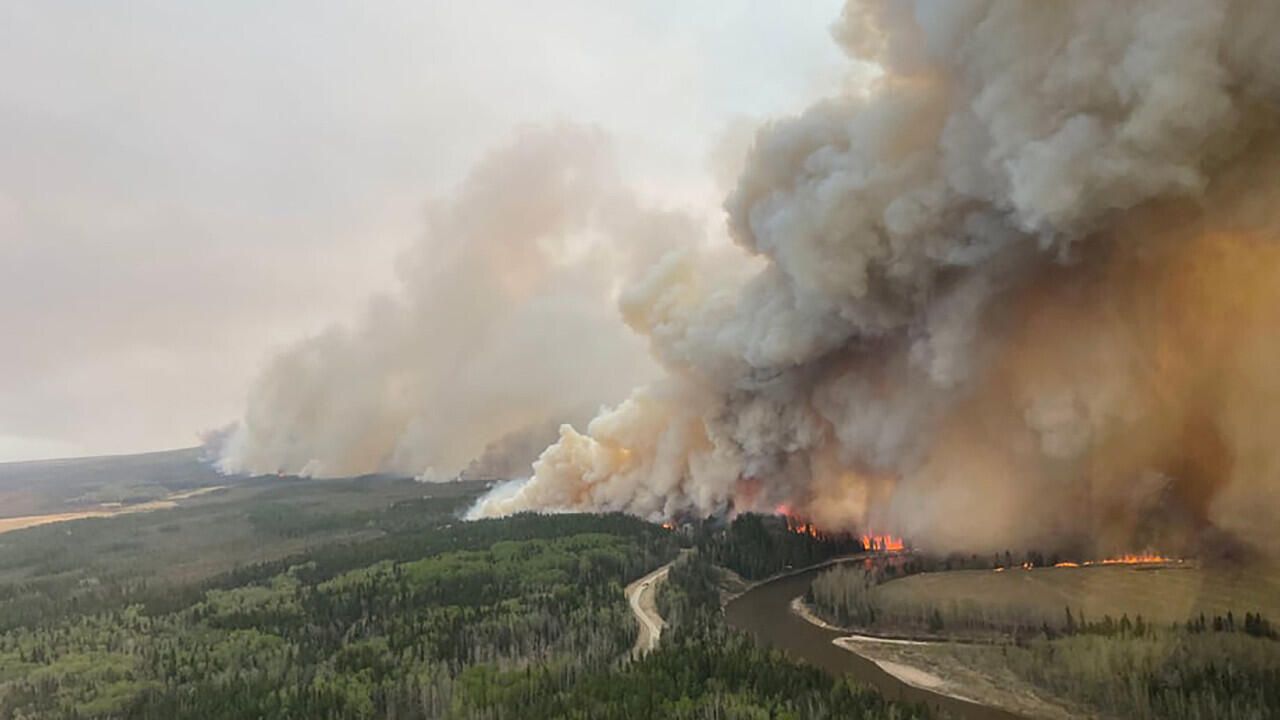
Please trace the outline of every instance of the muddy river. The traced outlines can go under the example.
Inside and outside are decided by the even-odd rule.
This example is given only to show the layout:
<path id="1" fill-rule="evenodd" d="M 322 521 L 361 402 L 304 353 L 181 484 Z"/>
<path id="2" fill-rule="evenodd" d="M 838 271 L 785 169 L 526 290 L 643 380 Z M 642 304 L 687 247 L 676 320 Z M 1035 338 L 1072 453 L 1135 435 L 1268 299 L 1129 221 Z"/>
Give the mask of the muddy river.
<path id="1" fill-rule="evenodd" d="M 931 706 L 936 717 L 981 720 L 1021 720 L 1017 715 L 910 686 L 894 677 L 869 660 L 834 645 L 832 641 L 844 634 L 816 626 L 795 615 L 789 607 L 793 599 L 804 594 L 814 578 L 821 570 L 815 569 L 776 579 L 758 586 L 731 601 L 726 608 L 726 620 L 732 627 L 749 632 L 760 642 L 779 649 L 832 673 L 852 675 L 859 682 L 874 687 L 886 697 Z"/>

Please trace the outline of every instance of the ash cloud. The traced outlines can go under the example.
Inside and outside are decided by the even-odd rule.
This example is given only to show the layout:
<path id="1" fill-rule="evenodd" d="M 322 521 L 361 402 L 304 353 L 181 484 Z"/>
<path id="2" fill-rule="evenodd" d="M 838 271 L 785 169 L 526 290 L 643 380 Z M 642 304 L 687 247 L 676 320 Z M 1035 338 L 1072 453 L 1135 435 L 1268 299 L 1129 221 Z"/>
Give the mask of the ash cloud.
<path id="1" fill-rule="evenodd" d="M 1056 542 L 1089 543 L 1104 552 L 1146 542 L 1152 514 L 1180 519 L 1154 541 L 1190 547 L 1205 532 L 1229 532 L 1261 547 L 1278 548 L 1268 519 L 1280 508 L 1280 458 L 1265 437 L 1280 419 L 1280 341 L 1272 330 L 1280 312 L 1280 230 L 1268 209 L 1277 199 L 1280 5 L 1262 0 L 1035 3 L 968 0 L 897 2 L 848 2 L 832 33 L 854 63 L 881 69 L 871 90 L 835 97 L 761 129 L 725 209 L 739 256 L 728 261 L 687 251 L 666 256 L 620 295 L 623 318 L 648 341 L 665 374 L 578 430 L 568 426 L 541 456 L 528 483 L 482 501 L 476 512 L 493 515 L 529 509 L 621 510 L 652 518 L 788 506 L 825 526 L 890 530 L 940 549 L 984 550 Z"/>
<path id="2" fill-rule="evenodd" d="M 653 366 L 639 341 L 618 322 L 613 307 L 619 279 L 634 267 L 648 265 L 668 244 L 696 239 L 699 231 L 685 215 L 643 208 L 618 175 L 609 141 L 599 130 L 567 125 L 528 129 L 479 163 L 453 197 L 428 209 L 428 233 L 405 252 L 398 265 L 399 289 L 371 302 L 359 322 L 295 344 L 274 358 L 253 386 L 244 417 L 221 443 L 220 466 L 225 472 L 284 473 L 323 477 L 383 471 L 411 474 L 430 479 L 450 477 L 467 467 L 480 474 L 503 471 L 538 454 L 525 448 L 551 422 L 565 422 L 624 396 L 628 388 L 655 375 Z"/>

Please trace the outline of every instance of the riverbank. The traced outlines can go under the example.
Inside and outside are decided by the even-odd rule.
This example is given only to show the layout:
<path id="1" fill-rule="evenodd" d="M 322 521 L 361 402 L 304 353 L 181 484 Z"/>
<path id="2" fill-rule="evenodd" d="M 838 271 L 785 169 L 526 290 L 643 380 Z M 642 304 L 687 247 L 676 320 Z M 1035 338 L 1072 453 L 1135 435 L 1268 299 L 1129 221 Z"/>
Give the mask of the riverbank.
<path id="1" fill-rule="evenodd" d="M 848 677 L 860 684 L 876 689 L 887 699 L 924 705 L 932 710 L 934 717 L 964 720 L 1016 720 L 1027 716 L 994 707 L 968 701 L 904 682 L 873 661 L 836 645 L 833 641 L 848 634 L 810 623 L 791 612 L 790 605 L 798 597 L 802 596 L 820 570 L 805 569 L 756 586 L 731 601 L 725 608 L 726 623 L 733 628 L 748 633 L 763 645 L 775 648 L 836 676 Z"/>
<path id="2" fill-rule="evenodd" d="M 931 691 L 969 702 L 978 702 L 978 700 L 963 694 L 951 683 L 936 675 L 914 666 L 876 657 L 875 653 L 866 651 L 865 646 L 872 645 L 895 645 L 924 646 L 935 644 L 929 641 L 892 638 L 882 638 L 864 635 L 853 634 L 833 639 L 833 644 L 870 660 L 894 677 L 911 686 Z M 844 628 L 840 628 L 829 623 L 818 617 L 804 601 L 803 597 L 796 597 L 791 604 L 791 611 L 806 621 L 819 627 L 836 632 L 848 632 Z"/>
<path id="3" fill-rule="evenodd" d="M 1067 720 L 1080 716 L 1078 710 L 1065 708 L 1038 693 L 1026 682 L 1012 673 L 993 655 L 1002 652 L 997 646 L 924 639 L 885 637 L 855 633 L 824 621 L 798 596 L 790 604 L 791 613 L 813 626 L 842 634 L 830 641 L 837 647 L 872 663 L 906 685 L 964 702 L 995 708 L 1025 717 Z"/>
<path id="4" fill-rule="evenodd" d="M 719 569 L 723 576 L 721 584 L 721 607 L 723 608 L 739 597 L 761 586 L 787 578 L 823 569 L 836 564 L 885 556 L 894 553 L 874 552 L 860 552 L 828 559 L 815 564 L 797 568 L 789 568 L 758 580 L 749 581 L 728 568 L 720 567 Z"/>

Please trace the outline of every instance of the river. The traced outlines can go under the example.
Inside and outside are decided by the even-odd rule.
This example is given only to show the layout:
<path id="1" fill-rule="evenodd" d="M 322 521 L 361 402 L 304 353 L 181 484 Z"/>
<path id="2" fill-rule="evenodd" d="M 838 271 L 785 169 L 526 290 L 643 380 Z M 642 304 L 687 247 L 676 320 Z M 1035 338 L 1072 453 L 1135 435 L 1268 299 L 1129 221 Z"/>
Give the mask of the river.
<path id="1" fill-rule="evenodd" d="M 793 599 L 804 594 L 812 581 L 821 570 L 812 569 L 763 583 L 731 601 L 725 608 L 726 620 L 730 626 L 750 633 L 760 642 L 779 649 L 834 674 L 848 674 L 861 683 L 875 688 L 886 697 L 931 706 L 936 717 L 972 720 L 1022 720 L 1019 716 L 997 709 L 965 701 L 907 685 L 882 669 L 870 660 L 836 646 L 831 641 L 846 634 L 813 625 L 792 612 L 790 606 Z"/>

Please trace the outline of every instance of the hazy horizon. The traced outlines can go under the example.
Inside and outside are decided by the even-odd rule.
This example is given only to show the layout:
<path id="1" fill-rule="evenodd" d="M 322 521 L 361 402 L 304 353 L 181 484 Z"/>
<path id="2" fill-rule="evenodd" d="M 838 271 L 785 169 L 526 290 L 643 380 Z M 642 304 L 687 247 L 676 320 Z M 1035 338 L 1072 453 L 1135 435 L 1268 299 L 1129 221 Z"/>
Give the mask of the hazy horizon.
<path id="1" fill-rule="evenodd" d="M 624 180 L 646 201 L 716 219 L 725 188 L 711 168 L 718 143 L 744 125 L 797 110 L 839 82 L 846 63 L 826 32 L 841 3 L 812 3 L 609 4 L 563 1 L 531 8 L 517 3 L 322 5 L 144 7 L 120 3 L 17 2 L 0 9 L 8 39 L 0 45 L 0 132 L 6 139 L 0 180 L 0 321 L 16 341 L 0 358 L 0 462 L 155 451 L 196 445 L 199 434 L 239 418 L 253 378 L 279 349 L 360 315 L 369 299 L 392 286 L 400 255 L 426 232 L 425 208 L 451 195 L 473 164 L 523 127 L 571 121 L 598 128 L 613 141 Z"/>

